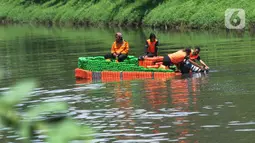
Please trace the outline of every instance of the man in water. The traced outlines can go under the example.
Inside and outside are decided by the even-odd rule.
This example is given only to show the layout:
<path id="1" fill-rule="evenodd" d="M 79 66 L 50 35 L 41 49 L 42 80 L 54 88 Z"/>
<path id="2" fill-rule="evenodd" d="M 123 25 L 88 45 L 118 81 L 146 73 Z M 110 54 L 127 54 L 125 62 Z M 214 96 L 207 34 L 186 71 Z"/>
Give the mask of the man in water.
<path id="1" fill-rule="evenodd" d="M 189 62 L 189 63 L 198 67 L 199 67 L 199 68 L 195 70 L 199 70 L 198 71 L 203 69 L 204 68 L 200 66 L 195 62 L 190 59 L 189 58 L 190 52 L 191 54 L 191 49 L 189 48 L 185 48 L 187 49 L 180 50 L 174 53 L 169 54 L 165 56 L 164 55 L 163 62 L 163 66 L 166 66 L 162 68 L 167 69 L 169 69 L 170 66 L 174 64 L 175 65 L 177 66 L 177 70 L 178 72 L 181 66 L 184 62 Z"/>
<path id="2" fill-rule="evenodd" d="M 190 59 L 194 61 L 198 61 L 203 65 L 206 70 L 209 70 L 209 66 L 208 68 L 207 64 L 204 64 L 206 63 L 202 60 L 201 59 L 199 54 L 200 52 L 200 47 L 196 46 L 194 50 L 191 50 L 190 57 Z"/>
<path id="3" fill-rule="evenodd" d="M 118 62 L 122 62 L 127 58 L 129 50 L 129 46 L 128 42 L 124 40 L 121 33 L 119 32 L 118 31 L 115 35 L 115 42 L 112 44 L 111 53 L 106 54 L 104 57 L 108 60 L 112 59 L 116 59 Z"/>
<path id="4" fill-rule="evenodd" d="M 189 71 L 196 72 L 202 72 L 206 71 L 204 69 L 204 67 L 194 64 L 195 62 L 189 59 L 190 60 L 184 59 L 184 61 L 180 63 L 180 70 L 182 74 L 189 73 L 191 72 Z"/>

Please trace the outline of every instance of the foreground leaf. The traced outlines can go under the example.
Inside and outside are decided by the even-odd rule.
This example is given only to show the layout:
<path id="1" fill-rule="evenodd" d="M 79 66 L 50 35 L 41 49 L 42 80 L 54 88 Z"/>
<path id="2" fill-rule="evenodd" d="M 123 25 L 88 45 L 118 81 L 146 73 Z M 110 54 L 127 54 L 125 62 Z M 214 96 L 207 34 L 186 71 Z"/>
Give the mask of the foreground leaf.
<path id="1" fill-rule="evenodd" d="M 11 88 L 9 92 L 3 93 L 5 94 L 0 97 L 0 105 L 1 107 L 4 106 L 8 108 L 8 107 L 10 108 L 15 105 L 19 103 L 23 99 L 28 96 L 29 96 L 29 94 L 36 86 L 36 82 L 33 80 L 25 80 L 18 83 L 13 87 Z"/>
<path id="2" fill-rule="evenodd" d="M 31 119 L 33 119 L 37 117 L 41 114 L 48 113 L 56 113 L 65 111 L 69 108 L 68 107 L 67 103 L 61 102 L 57 102 L 53 103 L 44 103 L 37 105 L 39 106 L 34 107 L 27 112 L 27 117 Z"/>
<path id="3" fill-rule="evenodd" d="M 24 122 L 20 122 L 22 123 L 20 129 L 20 131 L 19 132 L 21 137 L 25 138 L 25 139 L 27 142 L 30 138 L 30 123 L 25 121 L 22 121 Z"/>
<path id="4" fill-rule="evenodd" d="M 48 135 L 49 135 L 48 142 L 51 143 L 67 143 L 72 140 L 78 140 L 76 139 L 83 140 L 91 140 L 92 137 L 88 135 L 94 134 L 93 133 L 93 132 L 90 128 L 83 126 L 79 125 L 72 120 L 67 120 L 65 121 L 60 123 L 53 126 L 51 126 L 51 128 Z"/>

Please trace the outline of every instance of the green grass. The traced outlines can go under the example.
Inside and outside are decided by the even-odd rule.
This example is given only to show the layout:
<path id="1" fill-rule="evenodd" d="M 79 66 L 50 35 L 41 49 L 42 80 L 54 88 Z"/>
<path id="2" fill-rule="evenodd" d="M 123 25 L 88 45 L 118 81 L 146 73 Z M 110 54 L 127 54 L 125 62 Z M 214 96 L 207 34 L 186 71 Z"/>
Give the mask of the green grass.
<path id="1" fill-rule="evenodd" d="M 74 25 L 83 24 L 103 25 L 107 24 L 122 25 L 136 25 L 157 26 L 174 28 L 178 27 L 179 28 L 224 28 L 224 13 L 227 8 L 243 8 L 246 13 L 246 25 L 249 29 L 255 22 L 255 11 L 253 7 L 255 5 L 255 1 L 251 0 L 227 0 L 229 1 L 221 0 L 217 0 L 213 1 L 209 0 L 156 0 L 141 0 L 137 1 L 133 0 L 12 0 L 14 1 L 6 0 L 2 0 L 0 6 L 0 20 L 9 22 L 42 23 L 62 24 Z"/>

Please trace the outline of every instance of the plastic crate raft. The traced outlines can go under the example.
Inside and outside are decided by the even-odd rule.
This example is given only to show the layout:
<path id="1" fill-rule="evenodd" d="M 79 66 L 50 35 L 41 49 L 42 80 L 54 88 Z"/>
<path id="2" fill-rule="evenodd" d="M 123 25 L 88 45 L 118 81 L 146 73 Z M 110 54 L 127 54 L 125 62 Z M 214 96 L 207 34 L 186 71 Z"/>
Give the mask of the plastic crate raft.
<path id="1" fill-rule="evenodd" d="M 128 57 L 124 62 L 106 61 L 103 56 L 98 56 L 96 57 L 80 57 L 78 60 L 78 67 L 75 71 L 75 76 L 77 79 L 81 79 L 98 80 L 98 79 L 105 80 L 131 80 L 135 79 L 154 78 L 166 78 L 177 75 L 179 73 L 175 73 L 173 68 L 168 70 L 153 68 L 147 68 L 150 66 L 154 66 L 161 61 L 162 61 L 163 57 L 160 57 L 146 58 L 142 61 L 138 61 L 137 57 L 132 56 L 128 56 Z M 171 67 L 174 68 L 176 67 Z"/>

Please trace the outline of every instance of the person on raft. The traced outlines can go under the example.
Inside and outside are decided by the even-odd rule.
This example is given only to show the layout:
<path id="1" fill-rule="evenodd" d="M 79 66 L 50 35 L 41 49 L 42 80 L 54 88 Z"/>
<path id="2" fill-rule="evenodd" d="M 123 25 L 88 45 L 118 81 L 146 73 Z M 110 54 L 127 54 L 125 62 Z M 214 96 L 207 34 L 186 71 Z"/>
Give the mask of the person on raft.
<path id="1" fill-rule="evenodd" d="M 158 55 L 158 49 L 159 41 L 156 39 L 156 35 L 153 33 L 151 33 L 148 40 L 146 42 L 144 49 L 145 53 L 144 55 L 139 57 L 139 60 L 142 60 L 146 57 L 153 57 Z"/>
<path id="2" fill-rule="evenodd" d="M 191 69 L 193 71 L 199 72 L 203 71 L 203 67 L 198 65 L 198 64 L 190 59 L 189 56 L 191 52 L 191 49 L 189 48 L 185 48 L 187 49 L 183 49 L 173 53 L 166 55 L 163 57 L 163 65 L 162 63 L 163 68 L 168 69 L 170 69 L 170 66 L 175 65 L 176 65 L 177 69 L 176 71 L 180 71 L 180 66 L 184 63 L 186 63 L 188 65 L 189 69 Z M 182 70 L 181 71 L 182 73 Z"/>
<path id="3" fill-rule="evenodd" d="M 200 47 L 198 46 L 196 46 L 195 49 L 192 49 L 190 55 L 190 59 L 194 61 L 194 62 L 197 61 L 198 61 L 204 66 L 205 70 L 209 70 L 209 68 L 206 63 L 202 60 L 201 59 L 199 54 L 200 52 Z"/>
<path id="4" fill-rule="evenodd" d="M 118 31 L 115 35 L 116 40 L 115 41 L 112 45 L 111 51 L 112 52 L 107 54 L 103 57 L 108 60 L 112 59 L 116 59 L 119 62 L 123 62 L 128 56 L 129 49 L 129 45 L 127 41 L 124 40 L 121 33 L 119 32 Z"/>

